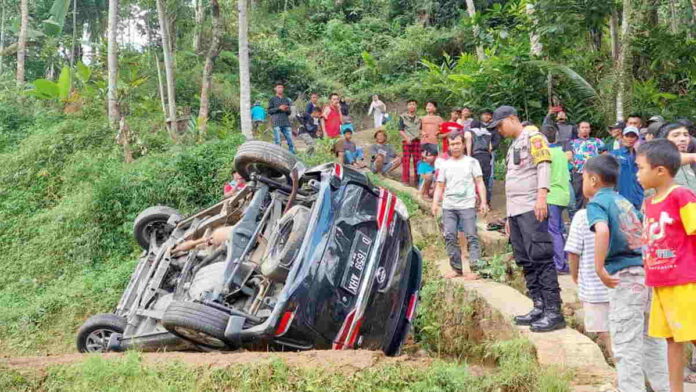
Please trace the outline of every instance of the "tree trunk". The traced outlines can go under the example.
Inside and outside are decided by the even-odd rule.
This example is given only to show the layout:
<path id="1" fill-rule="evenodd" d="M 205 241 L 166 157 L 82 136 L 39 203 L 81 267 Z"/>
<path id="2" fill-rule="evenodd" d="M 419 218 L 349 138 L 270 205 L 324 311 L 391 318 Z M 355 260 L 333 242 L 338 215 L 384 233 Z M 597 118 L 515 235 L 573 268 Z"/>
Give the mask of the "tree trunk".
<path id="1" fill-rule="evenodd" d="M 248 39 L 247 0 L 238 0 L 238 21 L 239 31 L 238 35 L 239 43 L 239 56 L 240 94 L 240 105 L 241 127 L 242 134 L 249 140 L 253 139 L 251 119 L 250 90 L 249 54 L 248 43 Z"/>
<path id="2" fill-rule="evenodd" d="M 679 18 L 676 7 L 675 0 L 669 0 L 668 5 L 669 3 L 670 19 L 669 17 L 670 23 L 669 22 L 670 27 L 670 31 L 673 35 L 678 33 L 678 26 L 681 24 Z"/>
<path id="3" fill-rule="evenodd" d="M 76 14 L 77 0 L 73 0 L 73 4 L 72 27 L 72 44 L 70 56 L 70 66 L 72 70 L 75 62 L 76 54 L 77 42 L 76 36 L 77 38 L 77 29 Z"/>
<path id="4" fill-rule="evenodd" d="M 165 121 L 167 123 L 168 114 L 167 113 L 166 95 L 161 73 L 161 67 L 158 55 L 155 53 L 154 55 L 157 73 L 158 79 L 158 87 L 160 98 L 162 108 Z"/>
<path id="5" fill-rule="evenodd" d="M 5 3 L 3 0 L 2 8 L 2 12 L 0 24 L 0 74 L 2 74 L 3 70 L 4 61 L 3 54 L 4 50 L 5 34 Z"/>
<path id="6" fill-rule="evenodd" d="M 195 20 L 193 40 L 193 52 L 197 53 L 200 51 L 201 39 L 202 24 L 203 24 L 205 15 L 204 10 L 203 0 L 195 0 Z"/>
<path id="7" fill-rule="evenodd" d="M 475 5 L 473 0 L 466 0 L 468 15 L 473 19 L 476 13 Z M 476 49 L 477 57 L 479 61 L 485 61 L 485 53 L 483 47 L 478 43 Z M 476 22 L 473 27 L 473 32 L 475 36 L 475 41 L 479 41 L 480 27 Z"/>
<path id="8" fill-rule="evenodd" d="M 119 11 L 119 0 L 109 0 L 108 19 L 107 57 L 108 75 L 108 88 L 107 92 L 108 116 L 110 124 L 115 130 L 120 119 L 117 91 L 118 69 L 118 44 L 117 40 Z"/>
<path id="9" fill-rule="evenodd" d="M 162 41 L 165 68 L 165 72 L 167 91 L 168 104 L 169 128 L 170 135 L 173 140 L 177 140 L 177 131 L 178 133 L 175 93 L 174 75 L 172 46 L 170 40 L 168 20 L 163 2 L 165 0 L 156 0 L 160 30 Z"/>
<path id="10" fill-rule="evenodd" d="M 25 64 L 27 40 L 27 33 L 29 20 L 28 19 L 28 0 L 20 0 L 20 29 L 18 37 L 17 63 L 16 76 L 17 87 L 22 87 L 25 82 Z"/>
<path id="11" fill-rule="evenodd" d="M 624 107 L 628 99 L 626 92 L 631 80 L 630 71 L 628 73 L 630 49 L 632 38 L 632 21 L 633 7 L 632 0 L 623 0 L 623 12 L 621 30 L 620 44 L 618 52 L 618 57 L 615 66 L 617 78 L 616 105 L 616 117 L 617 121 L 624 121 Z"/>
<path id="12" fill-rule="evenodd" d="M 692 18 L 696 24 L 696 0 L 691 0 L 692 12 Z"/>
<path id="13" fill-rule="evenodd" d="M 207 125 L 209 113 L 209 92 L 211 84 L 212 71 L 215 59 L 219 53 L 220 43 L 223 28 L 220 13 L 220 9 L 218 0 L 211 0 L 211 10 L 213 21 L 211 43 L 207 54 L 203 71 L 201 92 L 200 97 L 200 109 L 198 118 L 199 130 L 199 134 L 202 142 L 207 130 Z"/>
<path id="14" fill-rule="evenodd" d="M 618 60 L 619 42 L 618 14 L 615 5 L 613 7 L 610 18 L 610 37 L 611 49 L 612 57 L 615 62 Z"/>
<path id="15" fill-rule="evenodd" d="M 125 116 L 122 116 L 119 121 L 119 132 L 117 136 L 117 143 L 121 145 L 123 149 L 124 159 L 125 163 L 130 163 L 134 161 L 133 157 L 132 152 L 130 145 L 130 140 L 131 136 L 130 129 L 126 121 Z"/>
<path id="16" fill-rule="evenodd" d="M 538 57 L 542 55 L 543 46 L 540 41 L 540 37 L 537 31 L 538 20 L 535 14 L 535 3 L 527 3 L 526 8 L 526 12 L 532 21 L 532 25 L 530 33 L 530 54 L 534 57 Z"/>

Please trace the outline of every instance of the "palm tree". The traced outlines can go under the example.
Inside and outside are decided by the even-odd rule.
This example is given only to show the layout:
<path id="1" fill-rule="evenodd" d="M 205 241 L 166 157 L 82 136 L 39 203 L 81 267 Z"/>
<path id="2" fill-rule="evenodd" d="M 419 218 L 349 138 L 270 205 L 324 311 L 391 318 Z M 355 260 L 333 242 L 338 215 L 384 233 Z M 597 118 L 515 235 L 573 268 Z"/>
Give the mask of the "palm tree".
<path id="1" fill-rule="evenodd" d="M 240 86 L 240 103 L 241 129 L 242 133 L 248 140 L 253 139 L 251 119 L 250 90 L 249 56 L 248 43 L 248 39 L 247 0 L 238 0 L 239 50 L 239 64 Z"/>

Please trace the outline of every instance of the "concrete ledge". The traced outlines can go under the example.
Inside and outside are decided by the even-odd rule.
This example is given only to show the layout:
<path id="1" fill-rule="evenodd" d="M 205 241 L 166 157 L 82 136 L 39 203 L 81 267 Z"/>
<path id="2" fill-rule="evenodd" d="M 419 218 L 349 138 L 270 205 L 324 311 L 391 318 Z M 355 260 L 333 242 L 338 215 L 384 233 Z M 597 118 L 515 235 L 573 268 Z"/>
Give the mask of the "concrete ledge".
<path id="1" fill-rule="evenodd" d="M 515 326 L 512 319 L 515 315 L 526 313 L 532 306 L 532 301 L 515 289 L 506 285 L 486 280 L 468 281 L 461 279 L 453 279 L 452 281 L 462 285 L 466 290 L 471 292 L 484 301 L 489 307 L 497 312 L 508 322 L 511 327 L 516 329 L 534 345 L 538 361 L 541 366 L 559 366 L 574 372 L 574 383 L 577 391 L 584 390 L 601 390 L 600 386 L 611 385 L 614 379 L 614 371 L 607 363 L 600 349 L 591 339 L 575 330 L 568 328 L 547 333 L 531 333 L 528 327 Z M 449 273 L 450 268 L 447 260 L 441 260 L 437 262 L 441 275 Z"/>

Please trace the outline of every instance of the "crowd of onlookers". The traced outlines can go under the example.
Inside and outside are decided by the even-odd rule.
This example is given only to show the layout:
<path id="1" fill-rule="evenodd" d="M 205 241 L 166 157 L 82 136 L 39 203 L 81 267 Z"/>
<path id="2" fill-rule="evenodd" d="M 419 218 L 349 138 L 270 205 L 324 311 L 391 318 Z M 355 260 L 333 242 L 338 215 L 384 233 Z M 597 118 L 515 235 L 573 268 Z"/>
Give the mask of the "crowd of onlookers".
<path id="1" fill-rule="evenodd" d="M 335 93 L 330 96 L 328 105 L 319 108 L 317 94 L 313 94 L 301 118 L 300 136 L 308 141 L 318 137 L 336 138 L 333 150 L 339 162 L 385 175 L 400 168 L 401 182 L 418 188 L 421 198 L 432 203 L 432 214 L 442 217 L 442 229 L 453 275 L 476 280 L 481 253 L 477 225 L 477 214 L 486 214 L 490 208 L 495 160 L 503 138 L 511 139 L 505 160 L 506 219 L 502 223 L 512 246 L 514 259 L 522 269 L 533 310 L 514 319 L 518 325 L 528 325 L 533 332 L 546 332 L 565 327 L 557 274 L 570 274 L 578 286 L 578 295 L 583 304 L 585 331 L 596 333 L 616 363 L 619 391 L 645 391 L 646 380 L 654 391 L 683 391 L 684 343 L 696 342 L 696 153 L 696 127 L 688 120 L 667 121 L 659 115 L 645 121 L 637 114 L 610 126 L 605 140 L 592 136 L 592 123 L 585 121 L 573 124 L 562 107 L 551 107 L 539 128 L 519 118 L 516 110 L 508 105 L 474 114 L 470 107 L 452 108 L 446 121 L 438 113 L 438 103 L 429 100 L 423 107 L 425 115 L 418 114 L 418 101 L 408 100 L 406 110 L 397 118 L 400 149 L 391 143 L 382 125 L 388 120 L 386 105 L 375 95 L 368 111 L 374 120 L 374 143 L 364 151 L 353 140 L 353 129 L 347 107 Z M 282 134 L 293 153 L 292 132 L 289 127 L 290 101 L 284 97 L 281 84 L 267 106 L 278 145 Z M 459 240 L 466 238 L 469 258 L 463 258 Z M 563 213 L 567 211 L 570 223 L 568 228 Z M 696 382 L 693 374 L 685 381 Z"/>

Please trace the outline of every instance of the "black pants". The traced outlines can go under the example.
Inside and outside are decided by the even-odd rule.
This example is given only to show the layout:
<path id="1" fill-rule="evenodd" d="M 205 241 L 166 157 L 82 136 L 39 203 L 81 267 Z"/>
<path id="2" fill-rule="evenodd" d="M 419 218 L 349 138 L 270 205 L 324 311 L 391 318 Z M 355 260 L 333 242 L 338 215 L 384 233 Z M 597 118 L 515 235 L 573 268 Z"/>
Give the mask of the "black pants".
<path id="1" fill-rule="evenodd" d="M 475 153 L 473 156 L 479 163 L 481 167 L 483 180 L 486 185 L 487 200 L 490 206 L 491 201 L 492 191 L 488 185 L 488 180 L 491 175 L 491 153 Z"/>
<path id="2" fill-rule="evenodd" d="M 533 211 L 509 218 L 510 226 L 510 240 L 513 250 L 514 257 L 518 265 L 522 267 L 528 291 L 533 298 L 542 297 L 547 307 L 561 305 L 560 291 L 557 274 L 553 260 L 554 251 L 551 236 L 548 229 L 548 219 L 540 222 L 536 219 Z"/>
<path id="3" fill-rule="evenodd" d="M 583 177 L 582 173 L 578 173 L 574 171 L 571 174 L 571 183 L 574 190 L 575 196 L 575 211 L 579 211 L 580 209 L 584 208 L 586 204 L 586 200 L 583 194 Z"/>

